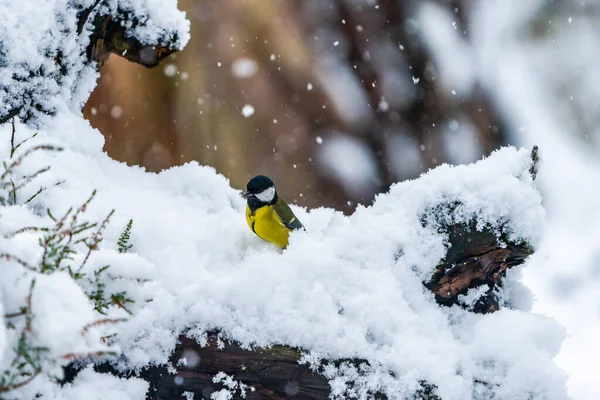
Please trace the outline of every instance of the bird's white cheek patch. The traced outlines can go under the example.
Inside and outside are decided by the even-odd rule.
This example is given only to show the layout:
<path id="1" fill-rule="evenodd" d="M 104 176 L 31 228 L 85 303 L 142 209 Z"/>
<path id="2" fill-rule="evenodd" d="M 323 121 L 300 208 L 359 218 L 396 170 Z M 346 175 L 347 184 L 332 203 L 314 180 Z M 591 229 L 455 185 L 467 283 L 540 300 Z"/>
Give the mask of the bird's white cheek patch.
<path id="1" fill-rule="evenodd" d="M 254 196 L 261 201 L 261 202 L 268 203 L 272 201 L 275 195 L 275 188 L 272 186 L 259 193 Z"/>

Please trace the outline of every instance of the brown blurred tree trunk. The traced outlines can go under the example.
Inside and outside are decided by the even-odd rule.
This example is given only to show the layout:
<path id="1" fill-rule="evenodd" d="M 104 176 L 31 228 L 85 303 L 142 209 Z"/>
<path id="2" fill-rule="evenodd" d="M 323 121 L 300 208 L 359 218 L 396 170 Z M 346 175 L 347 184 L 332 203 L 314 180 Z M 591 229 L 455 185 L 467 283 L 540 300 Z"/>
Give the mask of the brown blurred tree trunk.
<path id="1" fill-rule="evenodd" d="M 375 194 L 385 190 L 394 182 L 415 176 L 443 162 L 457 162 L 448 148 L 450 143 L 462 157 L 458 162 L 474 161 L 506 142 L 503 122 L 475 75 L 471 90 L 465 95 L 455 96 L 442 84 L 441 67 L 432 51 L 444 43 L 430 43 L 419 23 L 422 7 L 432 6 L 456 20 L 456 39 L 468 46 L 469 1 L 440 2 L 384 0 L 374 4 L 349 0 L 246 0 L 187 0 L 181 2 L 192 22 L 192 39 L 186 49 L 152 72 L 128 65 L 122 60 L 112 59 L 106 62 L 100 84 L 87 105 L 86 115 L 106 136 L 106 151 L 115 158 L 156 171 L 191 160 L 210 165 L 231 179 L 233 186 L 242 188 L 251 176 L 261 173 L 271 176 L 287 199 L 309 207 L 326 205 L 350 212 L 357 203 L 370 203 Z M 359 181 L 344 181 L 327 169 L 323 154 L 330 138 L 352 138 L 374 162 L 375 176 L 370 184 L 361 186 Z M 456 131 L 473 131 L 473 136 L 468 139 L 474 150 L 468 150 L 456 135 L 448 134 L 449 126 Z M 254 114 L 245 118 L 241 112 L 245 104 L 254 107 Z M 238 72 L 245 62 L 246 72 Z"/>

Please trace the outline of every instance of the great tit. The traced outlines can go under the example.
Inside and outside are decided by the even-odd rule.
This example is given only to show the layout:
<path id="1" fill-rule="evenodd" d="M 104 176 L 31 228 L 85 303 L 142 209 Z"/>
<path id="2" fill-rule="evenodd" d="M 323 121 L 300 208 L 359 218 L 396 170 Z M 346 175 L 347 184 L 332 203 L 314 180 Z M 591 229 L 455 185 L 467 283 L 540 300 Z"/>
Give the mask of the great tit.
<path id="1" fill-rule="evenodd" d="M 247 184 L 247 191 L 241 194 L 247 201 L 246 214 L 246 218 L 248 225 L 253 232 L 262 239 L 273 243 L 282 248 L 288 247 L 288 237 L 291 230 L 303 229 L 304 227 L 294 214 L 288 205 L 278 194 L 272 180 L 266 176 L 262 175 L 258 175 L 251 179 Z"/>

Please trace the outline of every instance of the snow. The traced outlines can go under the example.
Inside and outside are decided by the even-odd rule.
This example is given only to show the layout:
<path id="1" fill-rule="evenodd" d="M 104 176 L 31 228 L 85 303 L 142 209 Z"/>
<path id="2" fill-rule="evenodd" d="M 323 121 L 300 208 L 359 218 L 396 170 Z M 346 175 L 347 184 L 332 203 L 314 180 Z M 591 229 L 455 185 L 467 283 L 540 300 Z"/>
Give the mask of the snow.
<path id="1" fill-rule="evenodd" d="M 241 399 L 246 399 L 246 390 L 253 390 L 245 384 L 239 381 L 234 380 L 233 377 L 228 375 L 223 372 L 219 372 L 212 379 L 213 383 L 221 383 L 226 387 L 218 392 L 214 392 L 211 396 L 211 399 L 220 400 L 229 400 L 234 398 L 235 395 L 239 390 Z"/>
<path id="2" fill-rule="evenodd" d="M 63 147 L 63 152 L 39 151 L 18 165 L 15 178 L 52 166 L 20 191 L 17 203 L 0 207 L 0 251 L 37 266 L 43 254 L 38 242 L 43 231 L 14 232 L 26 226 L 53 227 L 47 208 L 57 217 L 86 201 L 95 189 L 97 194 L 80 218 L 99 223 L 115 208 L 98 250 L 92 253 L 82 272 L 90 274 L 109 264 L 106 293 L 127 292 L 135 302 L 128 305 L 131 316 L 115 305 L 99 315 L 84 292 L 87 284 L 74 281 L 65 271 L 43 274 L 27 269 L 17 262 L 4 259 L 0 285 L 0 311 L 15 313 L 31 299 L 32 320 L 29 339 L 48 348 L 44 361 L 45 370 L 60 377 L 60 366 L 75 358 L 111 349 L 122 354 L 117 367 L 136 370 L 152 364 L 166 364 L 182 332 L 202 343 L 208 331 L 219 329 L 224 339 L 239 341 L 244 347 L 283 344 L 304 349 L 302 361 L 329 378 L 334 398 L 366 398 L 378 390 L 393 400 L 414 396 L 423 380 L 437 387 L 436 393 L 443 399 L 499 399 L 566 400 L 565 373 L 553 362 L 567 334 L 552 318 L 530 313 L 531 295 L 521 282 L 521 267 L 508 274 L 501 297 L 514 306 L 489 315 L 475 315 L 459 307 L 441 308 L 423 286 L 446 253 L 447 238 L 439 224 L 476 222 L 479 228 L 504 229 L 511 240 L 525 240 L 539 251 L 523 270 L 539 296 L 536 308 L 555 315 L 567 324 L 567 333 L 587 340 L 593 337 L 595 326 L 573 325 L 580 321 L 546 295 L 545 269 L 569 262 L 583 267 L 597 261 L 596 216 L 579 211 L 593 208 L 599 198 L 582 196 L 590 181 L 584 167 L 598 163 L 582 150 L 585 166 L 545 163 L 539 174 L 540 184 L 552 193 L 546 204 L 553 215 L 546 224 L 542 198 L 529 174 L 529 150 L 507 147 L 474 164 L 459 166 L 443 165 L 414 180 L 397 183 L 369 207 L 361 206 L 350 217 L 326 207 L 309 210 L 291 206 L 307 230 L 291 233 L 289 247 L 282 251 L 256 237 L 246 226 L 243 200 L 222 174 L 193 162 L 155 174 L 111 160 L 102 150 L 103 136 L 83 119 L 78 109 L 93 86 L 95 74 L 82 60 L 80 40 L 72 29 L 76 7 L 90 6 L 91 2 L 58 0 L 15 8 L 0 0 L 0 10 L 8 11 L 0 35 L 10 61 L 9 73 L 0 72 L 0 103 L 27 95 L 57 113 L 51 118 L 38 115 L 39 131 L 16 122 L 18 142 L 40 132 L 19 151 L 45 143 Z M 521 59 L 501 33 L 483 29 L 476 43 L 486 49 L 508 46 L 500 52 L 514 62 L 497 63 L 496 52 L 474 51 L 485 70 L 502 107 L 531 131 L 529 140 L 541 140 L 552 155 L 565 149 L 557 134 L 550 115 L 540 115 L 513 101 L 516 97 L 526 104 L 541 104 L 543 97 L 533 89 Z M 59 399 L 104 398 L 128 400 L 145 398 L 148 384 L 136 378 L 122 379 L 94 372 L 89 366 L 70 384 L 60 387 L 47 374 L 40 374 L 31 383 L 10 393 L 25 398 Z M 332 133 L 319 145 L 319 161 L 352 192 L 376 183 L 373 156 L 359 139 Z M 129 30 L 151 43 L 175 37 L 181 47 L 188 41 L 187 23 L 173 0 L 113 0 L 102 5 L 109 11 L 126 10 L 149 18 Z M 317 78 L 345 122 L 367 124 L 371 116 L 366 99 L 345 67 L 333 60 L 321 60 Z M 585 348 L 591 361 L 598 359 L 594 350 L 570 339 L 562 350 L 563 363 L 580 374 L 578 379 L 592 379 L 594 368 L 574 365 Z M 0 329 L 0 371 L 8 369 L 15 356 L 14 344 L 25 320 L 17 317 L 14 329 Z M 40 54 L 47 48 L 55 55 L 60 47 L 73 73 L 57 81 L 56 66 Z M 51 70 L 47 77 L 25 81 L 22 86 L 11 81 L 10 72 L 24 73 L 31 67 Z M 245 387 L 220 373 L 214 378 L 228 386 L 211 397 L 228 398 Z M 117 252 L 118 238 L 129 220 L 134 220 L 130 253 Z M 448 77 L 458 92 L 469 85 L 470 79 L 448 66 Z M 445 221 L 439 221 L 433 211 L 439 205 L 458 204 Z M 80 265 L 87 251 L 81 242 L 68 264 Z M 495 20 L 500 1 L 481 9 L 482 15 Z M 598 297 L 593 284 L 581 283 L 581 296 Z M 10 160 L 10 140 L 1 140 L 0 159 Z M 572 236 L 574 221 L 586 221 L 589 230 Z M 66 37 L 53 37 L 46 32 L 64 24 Z M 24 55 L 16 52 L 19 39 L 33 45 Z M 339 359 L 365 359 L 369 364 L 332 363 Z M 0 125 L 0 138 L 10 138 L 10 124 Z M 584 384 L 575 380 L 570 389 L 579 396 Z M 462 300 L 469 303 L 482 293 L 473 290 Z M 46 188 L 29 204 L 22 202 L 41 188 Z M 583 247 L 573 261 L 573 252 L 562 249 Z M 55 8 L 68 10 L 51 20 Z M 446 21 L 453 35 L 452 19 L 434 14 Z M 482 28 L 492 23 L 481 17 Z M 110 344 L 100 339 L 112 334 Z"/>
<path id="3" fill-rule="evenodd" d="M 87 98 L 92 88 L 89 80 L 78 80 L 78 74 L 97 76 L 92 68 L 85 64 L 83 55 L 80 50 L 86 43 L 76 33 L 76 8 L 67 6 L 67 0 L 56 0 L 40 2 L 27 2 L 16 8 L 11 0 L 1 0 L 0 7 L 3 22 L 0 28 L 0 99 L 0 116 L 5 117 L 11 110 L 38 104 L 44 111 L 55 112 L 58 107 L 65 103 L 74 109 L 81 106 Z M 60 72 L 61 64 L 73 73 L 63 76 Z M 61 63 L 57 64 L 55 60 L 60 53 Z M 65 35 L 54 34 L 60 29 Z M 20 116 L 25 117 L 27 113 L 21 110 Z"/>
<path id="4" fill-rule="evenodd" d="M 189 21 L 185 17 L 185 13 L 177 9 L 177 0 L 109 0 L 101 4 L 98 12 L 101 14 L 107 13 L 116 17 L 123 13 L 130 13 L 138 18 L 136 22 L 132 19 L 125 21 L 124 25 L 129 35 L 139 38 L 141 44 L 150 45 L 172 42 L 174 47 L 178 49 L 183 49 L 190 39 L 190 35 L 189 31 L 190 25 Z"/>
<path id="5" fill-rule="evenodd" d="M 164 65 L 163 70 L 165 76 L 170 77 L 174 77 L 177 73 L 177 66 L 174 64 L 169 63 Z"/>
<path id="6" fill-rule="evenodd" d="M 98 193 L 84 215 L 91 220 L 102 220 L 112 208 L 117 209 L 105 233 L 101 250 L 90 257 L 88 271 L 110 263 L 113 274 L 124 278 L 108 282 L 108 291 L 129 290 L 136 302 L 130 306 L 134 314 L 126 323 L 90 329 L 90 338 L 98 337 L 106 330 L 119 333 L 114 341 L 126 358 L 121 368 L 139 368 L 152 363 L 166 363 L 181 331 L 200 339 L 210 329 L 220 329 L 224 337 L 241 342 L 245 346 L 292 345 L 307 350 L 305 358 L 315 369 L 330 359 L 357 357 L 370 361 L 372 366 L 358 374 L 350 368 L 328 367 L 326 371 L 341 399 L 354 389 L 366 395 L 369 390 L 380 390 L 393 398 L 416 391 L 420 379 L 437 385 L 443 399 L 462 399 L 483 388 L 473 387 L 473 379 L 495 379 L 500 384 L 489 389 L 498 395 L 532 392 L 532 398 L 564 399 L 563 374 L 552 362 L 564 334 L 551 320 L 516 310 L 504 310 L 494 315 L 472 315 L 458 308 L 440 308 L 422 285 L 445 253 L 445 236 L 439 233 L 430 211 L 440 202 L 462 201 L 452 216 L 457 222 L 478 218 L 480 223 L 498 228 L 499 221 L 509 221 L 509 234 L 537 245 L 544 216 L 540 196 L 526 172 L 529 161 L 529 151 L 507 148 L 474 165 L 436 168 L 418 180 L 396 184 L 388 194 L 379 195 L 372 207 L 361 207 L 349 218 L 332 209 L 293 209 L 308 231 L 292 233 L 289 247 L 282 252 L 257 238 L 245 225 L 243 200 L 226 179 L 211 168 L 192 163 L 154 174 L 116 162 L 103 153 L 101 135 L 77 115 L 65 113 L 54 118 L 29 145 L 48 142 L 66 147 L 60 154 L 41 153 L 21 166 L 23 173 L 50 164 L 53 168 L 23 190 L 23 198 L 60 179 L 66 182 L 41 193 L 31 207 L 15 206 L 2 208 L 2 234 L 26 224 L 51 222 L 34 211 L 48 206 L 58 216 L 74 203 L 83 202 L 94 188 Z M 35 232 L 0 241 L 0 249 L 35 262 Z M 70 305 L 61 312 L 80 316 L 64 326 L 60 336 L 71 338 L 95 317 Z M 132 254 L 115 252 L 117 238 L 128 220 L 133 219 Z M 55 313 L 58 298 L 39 311 L 39 331 L 57 329 L 42 313 Z M 78 288 L 61 283 L 64 299 L 85 306 Z M 3 289 L 17 304 L 27 287 L 15 287 L 9 279 Z M 38 390 L 47 393 L 58 390 L 44 378 L 39 378 Z M 18 123 L 19 138 L 26 137 L 33 132 Z M 60 352 L 64 343 L 56 337 L 50 344 Z M 122 310 L 110 309 L 109 317 L 123 318 Z M 8 141 L 0 143 L 0 155 L 7 156 Z M 98 344 L 86 336 L 88 352 Z M 17 276 L 23 268 L 11 263 Z M 421 216 L 432 223 L 423 227 Z M 353 388 L 342 383 L 354 379 Z M 10 127 L 1 127 L 3 138 Z M 336 140 L 332 136 L 322 146 Z"/>
<path id="7" fill-rule="evenodd" d="M 88 337 L 88 334 L 82 334 L 83 326 L 78 330 L 69 329 L 85 321 L 89 323 L 94 322 L 97 316 L 89 306 L 89 301 L 81 289 L 71 277 L 65 272 L 58 272 L 51 275 L 43 275 L 36 278 L 36 284 L 32 299 L 33 314 L 37 317 L 33 318 L 32 330 L 39 339 L 41 344 L 51 349 L 55 356 L 60 356 L 71 353 L 79 354 L 89 350 L 90 344 L 99 341 L 99 337 Z M 106 350 L 106 346 L 97 346 L 97 351 Z M 64 293 L 70 293 L 67 298 Z"/>
<path id="8" fill-rule="evenodd" d="M 55 393 L 51 394 L 46 398 L 50 400 L 103 400 L 107 399 L 116 400 L 142 400 L 146 398 L 146 392 L 148 389 L 148 383 L 138 378 L 123 379 L 107 374 L 95 373 L 90 365 L 79 373 L 72 384 L 67 384 L 64 388 L 60 389 L 56 388 Z"/>
<path id="9" fill-rule="evenodd" d="M 243 106 L 242 111 L 242 115 L 246 118 L 247 118 L 253 115 L 255 110 L 253 106 L 249 104 L 247 104 Z"/>
<path id="10" fill-rule="evenodd" d="M 85 60 L 85 53 L 92 21 L 96 15 L 108 14 L 117 17 L 119 12 L 133 12 L 140 18 L 133 28 L 133 20 L 122 21 L 141 42 L 149 45 L 168 44 L 181 49 L 189 39 L 189 23 L 176 6 L 176 0 L 115 0 L 105 1 L 91 13 L 81 34 L 77 33 L 78 12 L 95 4 L 92 0 L 67 0 L 27 1 L 15 8 L 13 0 L 0 0 L 0 14 L 4 18 L 0 27 L 0 110 L 0 118 L 4 118 L 14 109 L 21 118 L 31 118 L 31 123 L 36 124 L 39 117 L 45 113 L 54 114 L 62 108 L 80 110 L 94 87 L 97 76 L 95 66 Z"/>
<path id="11" fill-rule="evenodd" d="M 240 78 L 249 78 L 255 75 L 258 70 L 258 66 L 257 62 L 251 59 L 247 58 L 241 58 L 234 61 L 232 65 L 232 72 L 235 77 Z"/>

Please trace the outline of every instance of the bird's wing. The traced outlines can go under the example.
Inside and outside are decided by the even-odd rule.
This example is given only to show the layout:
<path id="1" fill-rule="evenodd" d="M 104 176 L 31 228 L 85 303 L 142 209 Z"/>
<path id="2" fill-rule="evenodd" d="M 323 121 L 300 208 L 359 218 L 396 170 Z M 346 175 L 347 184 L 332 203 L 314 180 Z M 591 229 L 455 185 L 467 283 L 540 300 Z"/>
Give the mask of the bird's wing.
<path id="1" fill-rule="evenodd" d="M 302 229 L 304 228 L 301 222 L 297 218 L 292 211 L 285 201 L 280 197 L 279 197 L 276 203 L 273 207 L 279 218 L 282 224 L 286 227 L 291 230 Z"/>

